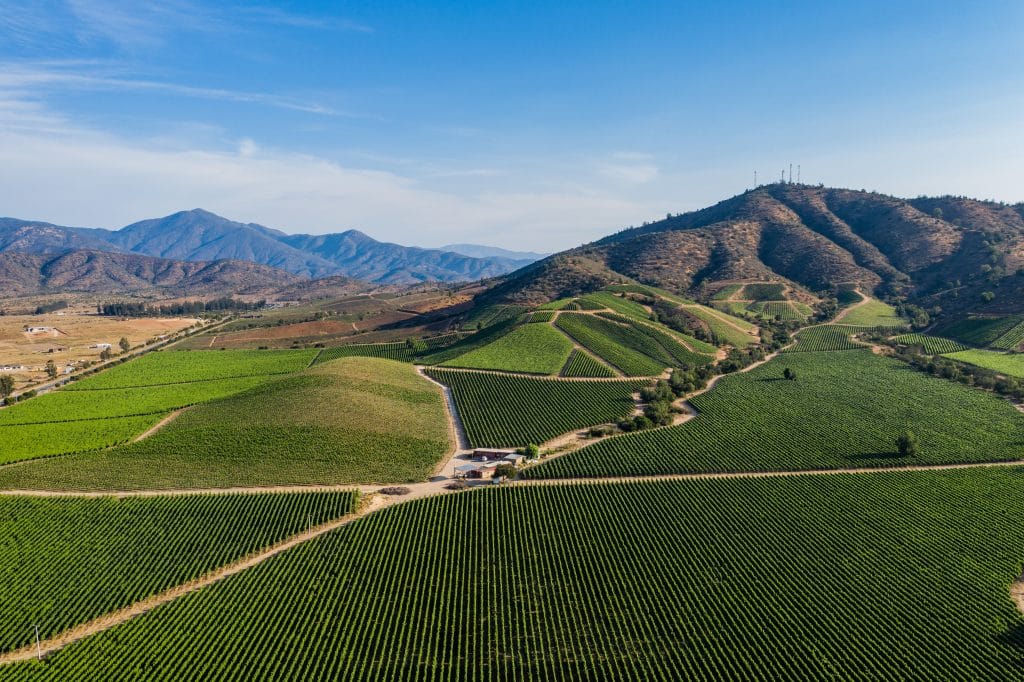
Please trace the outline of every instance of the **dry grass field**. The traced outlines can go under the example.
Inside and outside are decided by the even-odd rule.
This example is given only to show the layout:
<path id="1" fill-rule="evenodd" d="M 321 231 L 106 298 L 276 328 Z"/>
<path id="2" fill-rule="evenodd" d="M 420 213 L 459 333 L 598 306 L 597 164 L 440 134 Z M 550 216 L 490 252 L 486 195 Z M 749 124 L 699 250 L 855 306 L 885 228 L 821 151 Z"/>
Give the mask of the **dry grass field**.
<path id="1" fill-rule="evenodd" d="M 61 371 L 70 364 L 98 360 L 101 350 L 95 346 L 99 344 L 111 344 L 116 351 L 119 340 L 124 336 L 134 346 L 163 335 L 172 334 L 195 324 L 198 320 L 191 318 L 140 318 L 124 319 L 98 316 L 92 306 L 73 305 L 65 310 L 39 315 L 25 315 L 21 314 L 0 316 L 0 367 L 23 367 L 27 368 L 3 372 L 14 375 L 18 387 L 46 378 L 44 368 L 47 361 L 52 359 Z M 45 331 L 27 332 L 31 328 L 45 328 Z"/>

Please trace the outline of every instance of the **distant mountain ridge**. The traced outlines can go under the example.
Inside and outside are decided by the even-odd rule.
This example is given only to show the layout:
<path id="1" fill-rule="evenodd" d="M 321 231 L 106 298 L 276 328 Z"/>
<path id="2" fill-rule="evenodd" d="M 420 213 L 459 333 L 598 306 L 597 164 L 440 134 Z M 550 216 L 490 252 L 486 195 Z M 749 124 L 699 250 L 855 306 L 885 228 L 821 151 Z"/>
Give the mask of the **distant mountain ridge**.
<path id="1" fill-rule="evenodd" d="M 474 244 L 449 244 L 438 248 L 444 251 L 448 251 L 467 256 L 482 258 L 494 257 L 533 262 L 546 257 L 551 254 L 526 251 L 516 251 L 490 246 Z"/>
<path id="2" fill-rule="evenodd" d="M 326 235 L 292 235 L 254 223 L 238 223 L 201 209 L 192 209 L 160 218 L 141 221 L 117 230 L 64 227 L 36 221 L 0 217 L 0 251 L 47 255 L 83 249 L 121 253 L 132 253 L 179 261 L 239 260 L 278 268 L 300 276 L 313 278 L 340 275 L 377 283 L 404 284 L 428 281 L 468 281 L 502 275 L 528 264 L 532 260 L 500 257 L 474 257 L 443 250 L 409 247 L 377 241 L 356 230 Z"/>
<path id="3" fill-rule="evenodd" d="M 706 295 L 720 282 L 740 280 L 778 280 L 819 292 L 841 283 L 852 283 L 874 293 L 900 292 L 922 304 L 950 310 L 981 310 L 995 313 L 1024 310 L 1024 205 L 1009 205 L 958 197 L 902 199 L 877 193 L 784 183 L 760 187 L 698 211 L 679 215 L 610 235 L 596 242 L 550 256 L 508 276 L 484 296 L 489 301 L 536 302 L 590 291 L 614 282 L 637 281 L 696 296 Z"/>
<path id="4" fill-rule="evenodd" d="M 11 252 L 0 253 L 0 290 L 7 295 L 25 295 L 75 292 L 117 294 L 141 293 L 156 290 L 171 294 L 247 294 L 288 287 L 307 280 L 273 267 L 235 260 L 185 262 L 131 254 L 89 250 L 77 250 L 56 254 L 30 254 Z"/>

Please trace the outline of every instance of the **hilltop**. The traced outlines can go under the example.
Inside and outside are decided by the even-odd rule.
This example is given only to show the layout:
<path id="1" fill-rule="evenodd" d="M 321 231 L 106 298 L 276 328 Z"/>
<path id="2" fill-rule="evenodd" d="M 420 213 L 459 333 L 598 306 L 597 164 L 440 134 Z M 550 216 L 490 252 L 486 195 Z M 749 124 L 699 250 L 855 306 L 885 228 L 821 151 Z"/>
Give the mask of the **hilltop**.
<path id="1" fill-rule="evenodd" d="M 994 313 L 1018 311 L 1024 303 L 1024 278 L 1019 273 L 1024 265 L 1024 207 L 958 197 L 903 199 L 871 192 L 783 183 L 759 187 L 699 211 L 670 216 L 543 259 L 503 279 L 486 295 L 487 302 L 532 303 L 585 293 L 614 283 L 638 282 L 696 296 L 709 297 L 728 282 L 777 280 L 804 292 L 827 292 L 844 283 L 878 295 L 901 294 L 926 305 L 947 309 L 984 309 Z M 991 301 L 982 301 L 982 292 L 993 292 Z"/>

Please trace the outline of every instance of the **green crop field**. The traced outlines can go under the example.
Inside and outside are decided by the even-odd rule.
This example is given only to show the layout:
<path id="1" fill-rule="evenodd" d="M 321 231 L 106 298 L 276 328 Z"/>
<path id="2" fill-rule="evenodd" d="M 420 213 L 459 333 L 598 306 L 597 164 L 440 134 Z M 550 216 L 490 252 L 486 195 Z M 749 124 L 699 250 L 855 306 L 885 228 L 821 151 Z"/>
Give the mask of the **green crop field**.
<path id="1" fill-rule="evenodd" d="M 848 350 L 862 347 L 852 341 L 849 336 L 857 330 L 848 327 L 829 325 L 823 325 L 805 328 L 799 331 L 796 337 L 796 344 L 788 348 L 784 352 L 829 351 Z"/>
<path id="2" fill-rule="evenodd" d="M 634 380 L 587 382 L 573 382 L 472 372 L 432 369 L 427 371 L 431 377 L 451 387 L 457 408 L 471 445 L 475 447 L 521 447 L 533 442 L 539 444 L 571 430 L 617 420 L 630 414 L 635 407 L 631 395 L 647 382 Z"/>
<path id="3" fill-rule="evenodd" d="M 712 301 L 712 305 L 713 309 L 735 316 L 742 316 L 750 313 L 747 302 L 743 301 Z"/>
<path id="4" fill-rule="evenodd" d="M 104 419 L 90 419 L 77 421 L 0 426 L 0 464 L 35 458 L 41 458 L 64 454 L 87 452 L 127 442 L 160 421 L 162 414 Z"/>
<path id="5" fill-rule="evenodd" d="M 615 372 L 585 351 L 577 349 L 575 349 L 566 364 L 561 373 L 562 377 L 594 377 L 599 378 L 612 377 L 616 376 Z"/>
<path id="6" fill-rule="evenodd" d="M 656 322 L 641 322 L 620 314 L 601 312 L 598 316 L 624 325 L 631 326 L 633 330 L 653 340 L 662 350 L 667 351 L 667 356 L 659 350 L 654 353 L 644 353 L 675 365 L 697 366 L 708 364 L 714 360 L 714 356 L 717 352 L 717 348 L 687 335 L 672 331 Z M 695 352 L 696 349 L 706 350 L 704 352 Z"/>
<path id="7" fill-rule="evenodd" d="M 1009 596 L 1010 585 L 1020 572 L 1024 506 L 1020 469 L 496 488 L 413 501 L 364 518 L 261 565 L 57 652 L 42 663 L 31 662 L 0 669 L 0 678 L 12 680 L 222 680 L 226 679 L 523 680 L 841 680 L 922 679 L 1005 680 L 1021 678 L 1024 619 Z"/>
<path id="8" fill-rule="evenodd" d="M 629 376 L 651 376 L 661 374 L 664 368 L 674 363 L 667 352 L 650 339 L 632 328 L 611 322 L 592 315 L 563 313 L 558 318 L 555 324 L 585 348 Z M 647 352 L 658 355 L 660 359 L 653 359 Z"/>
<path id="9" fill-rule="evenodd" d="M 752 303 L 747 306 L 748 311 L 763 318 L 770 319 L 780 319 L 784 321 L 802 321 L 808 316 L 802 312 L 798 312 L 792 303 L 787 301 L 761 301 Z"/>
<path id="10" fill-rule="evenodd" d="M 393 343 L 365 344 L 354 344 L 328 348 L 321 351 L 314 361 L 318 364 L 344 357 L 373 357 L 408 362 L 413 362 L 413 349 L 407 344 L 403 342 Z"/>
<path id="11" fill-rule="evenodd" d="M 939 335 L 949 337 L 972 346 L 986 347 L 996 342 L 1008 334 L 1013 334 L 1018 326 L 1023 320 L 1019 317 L 999 317 L 995 318 L 967 318 L 938 328 L 935 333 Z"/>
<path id="12" fill-rule="evenodd" d="M 893 307 L 881 301 L 872 300 L 866 304 L 852 309 L 841 319 L 840 323 L 845 325 L 865 327 L 900 328 L 909 326 L 905 320 L 898 316 Z"/>
<path id="13" fill-rule="evenodd" d="M 182 407 L 217 399 L 246 391 L 268 380 L 268 376 L 260 377 L 249 377 L 163 385 L 81 391 L 57 390 L 17 404 L 0 412 L 0 427 L 19 424 L 48 423 L 163 413 Z"/>
<path id="14" fill-rule="evenodd" d="M 537 310 L 552 310 L 550 311 L 560 310 L 566 308 L 569 304 L 573 302 L 573 298 L 562 298 L 541 305 L 537 307 Z"/>
<path id="15" fill-rule="evenodd" d="M 685 312 L 705 323 L 713 334 L 724 343 L 732 345 L 738 348 L 744 348 L 757 340 L 757 327 L 746 321 L 723 312 L 702 306 L 690 305 L 683 308 Z"/>
<path id="16" fill-rule="evenodd" d="M 312 363 L 318 352 L 314 350 L 242 350 L 212 351 L 163 351 L 150 353 L 80 381 L 69 384 L 64 390 L 82 390 L 120 388 L 241 377 L 291 373 L 303 370 Z"/>
<path id="17" fill-rule="evenodd" d="M 985 368 L 1014 377 L 1024 378 L 1024 353 L 1004 353 L 984 350 L 972 349 L 947 354 L 946 357 Z"/>
<path id="18" fill-rule="evenodd" d="M 122 444 L 139 435 L 171 411 L 244 393 L 274 378 L 304 369 L 316 355 L 316 351 L 165 351 L 152 353 L 0 411 L 0 437 L 4 444 L 0 456 L 0 462 L 85 452 Z"/>
<path id="19" fill-rule="evenodd" d="M 60 498 L 0 497 L 0 518 L 5 532 L 0 550 L 0 651 L 9 651 L 34 642 L 33 625 L 38 625 L 40 638 L 50 637 L 79 624 L 205 574 L 212 570 L 316 525 L 348 514 L 354 508 L 355 492 L 204 495 L 124 498 Z"/>
<path id="20" fill-rule="evenodd" d="M 524 306 L 510 305 L 493 305 L 487 307 L 474 309 L 464 322 L 462 328 L 466 330 L 482 329 L 500 323 L 514 321 L 528 309 Z"/>
<path id="21" fill-rule="evenodd" d="M 949 353 L 966 350 L 967 347 L 953 340 L 924 334 L 913 333 L 896 336 L 890 339 L 896 343 L 908 346 L 918 346 L 922 347 L 924 352 L 931 355 L 935 355 Z"/>
<path id="22" fill-rule="evenodd" d="M 516 319 L 507 319 L 464 337 L 450 345 L 437 349 L 428 349 L 428 354 L 417 358 L 417 362 L 425 364 L 438 364 L 467 353 L 476 348 L 481 348 L 518 328 Z"/>
<path id="23" fill-rule="evenodd" d="M 867 467 L 1024 459 L 1024 416 L 1006 401 L 988 393 L 913 370 L 898 361 L 863 351 L 785 354 L 749 372 L 726 376 L 711 390 L 690 400 L 700 416 L 682 425 L 619 436 L 605 440 L 524 471 L 525 476 L 534 478 L 742 471 L 761 471 Z M 896 438 L 908 428 L 919 438 L 920 451 L 917 457 L 900 458 L 896 450 Z M 783 380 L 783 369 L 789 367 L 797 373 L 796 381 Z"/>
<path id="24" fill-rule="evenodd" d="M 743 284 L 729 284 L 720 289 L 712 296 L 712 300 L 716 300 L 716 301 L 729 299 L 743 288 Z"/>
<path id="25" fill-rule="evenodd" d="M 552 321 L 556 315 L 556 311 L 552 310 L 537 310 L 530 314 L 529 323 L 548 323 Z"/>
<path id="26" fill-rule="evenodd" d="M 304 372 L 265 383 L 246 393 L 192 408 L 146 440 L 98 452 L 22 463 L 15 467 L 0 468 L 0 489 L 26 488 L 92 490 L 303 484 L 337 484 L 424 480 L 450 446 L 446 417 L 440 389 L 416 374 L 412 365 L 374 358 L 345 358 L 316 366 Z"/>
<path id="27" fill-rule="evenodd" d="M 776 283 L 753 283 L 744 285 L 742 292 L 739 298 L 756 301 L 781 301 L 785 300 L 784 292 L 785 288 L 785 284 L 774 282 Z"/>
<path id="28" fill-rule="evenodd" d="M 628 317 L 643 320 L 651 320 L 651 313 L 641 305 L 629 299 L 619 296 L 607 291 L 591 293 L 580 300 L 597 308 L 608 308 Z"/>
<path id="29" fill-rule="evenodd" d="M 525 324 L 517 328 L 486 345 L 442 363 L 445 366 L 518 372 L 549 375 L 558 373 L 565 364 L 573 347 L 571 341 L 553 327 L 546 324 Z"/>

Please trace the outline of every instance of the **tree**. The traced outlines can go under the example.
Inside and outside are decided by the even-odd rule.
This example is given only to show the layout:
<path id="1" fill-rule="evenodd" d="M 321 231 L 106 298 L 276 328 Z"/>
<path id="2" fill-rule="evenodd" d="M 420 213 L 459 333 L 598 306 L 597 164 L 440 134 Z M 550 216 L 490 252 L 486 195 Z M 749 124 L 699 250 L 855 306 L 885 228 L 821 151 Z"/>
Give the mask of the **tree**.
<path id="1" fill-rule="evenodd" d="M 113 354 L 109 348 L 103 348 L 100 353 L 100 359 L 104 361 L 109 360 Z"/>
<path id="2" fill-rule="evenodd" d="M 915 457 L 918 453 L 918 443 L 916 435 L 910 431 L 906 431 L 897 438 L 897 445 L 898 451 L 901 457 Z"/>
<path id="3" fill-rule="evenodd" d="M 981 293 L 981 298 L 984 303 L 988 303 L 995 299 L 995 295 L 992 291 L 985 291 Z"/>
<path id="4" fill-rule="evenodd" d="M 13 393 L 14 387 L 14 379 L 12 375 L 8 374 L 2 374 L 0 377 L 0 397 L 7 398 Z"/>
<path id="5" fill-rule="evenodd" d="M 526 446 L 523 453 L 528 459 L 537 459 L 540 453 L 538 445 L 531 443 Z"/>
<path id="6" fill-rule="evenodd" d="M 126 337 L 122 337 L 119 342 L 119 345 L 122 351 L 125 352 L 129 351 L 131 347 L 130 343 Z"/>
<path id="7" fill-rule="evenodd" d="M 50 379 L 55 379 L 58 374 L 58 370 L 56 365 L 52 359 L 47 361 L 45 367 L 45 371 L 47 375 Z"/>
<path id="8" fill-rule="evenodd" d="M 783 372 L 784 379 L 788 380 L 795 381 L 797 377 L 795 370 L 788 367 L 786 367 Z"/>
<path id="9" fill-rule="evenodd" d="M 515 465 L 508 463 L 503 463 L 494 468 L 494 477 L 499 477 L 514 478 L 517 472 Z"/>

